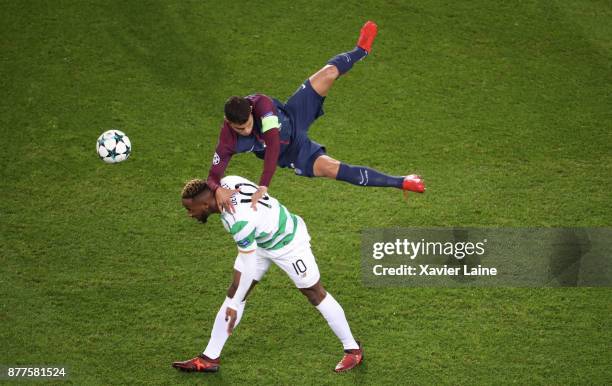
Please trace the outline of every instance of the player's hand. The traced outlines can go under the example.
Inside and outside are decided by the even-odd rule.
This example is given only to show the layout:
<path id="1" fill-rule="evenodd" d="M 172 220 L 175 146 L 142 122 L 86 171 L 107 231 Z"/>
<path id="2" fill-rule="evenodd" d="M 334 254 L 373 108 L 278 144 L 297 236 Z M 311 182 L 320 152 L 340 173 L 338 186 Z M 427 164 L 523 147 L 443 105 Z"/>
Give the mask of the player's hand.
<path id="1" fill-rule="evenodd" d="M 235 325 L 237 318 L 237 311 L 229 307 L 226 308 L 226 312 L 225 321 L 229 323 L 228 324 L 227 331 L 229 335 L 231 335 L 235 326 Z"/>
<path id="2" fill-rule="evenodd" d="M 236 190 L 226 189 L 222 187 L 218 187 L 215 193 L 215 197 L 219 210 L 224 210 L 230 213 L 235 213 L 235 210 L 231 200 L 232 195 L 238 191 Z"/>
<path id="3" fill-rule="evenodd" d="M 257 190 L 253 195 L 251 201 L 251 208 L 252 208 L 256 211 L 257 211 L 257 207 L 256 207 L 258 202 L 267 192 L 267 187 L 265 186 L 260 186 Z"/>

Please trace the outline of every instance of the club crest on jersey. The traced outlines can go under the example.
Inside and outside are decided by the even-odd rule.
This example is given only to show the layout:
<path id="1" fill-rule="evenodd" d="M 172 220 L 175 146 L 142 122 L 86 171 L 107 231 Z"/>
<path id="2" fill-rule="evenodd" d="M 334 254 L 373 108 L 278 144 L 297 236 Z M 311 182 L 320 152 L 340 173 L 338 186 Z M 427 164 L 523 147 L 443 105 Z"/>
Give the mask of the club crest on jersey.
<path id="1" fill-rule="evenodd" d="M 213 165 L 218 165 L 220 162 L 220 158 L 217 152 L 215 152 L 213 158 L 213 162 L 212 160 Z"/>

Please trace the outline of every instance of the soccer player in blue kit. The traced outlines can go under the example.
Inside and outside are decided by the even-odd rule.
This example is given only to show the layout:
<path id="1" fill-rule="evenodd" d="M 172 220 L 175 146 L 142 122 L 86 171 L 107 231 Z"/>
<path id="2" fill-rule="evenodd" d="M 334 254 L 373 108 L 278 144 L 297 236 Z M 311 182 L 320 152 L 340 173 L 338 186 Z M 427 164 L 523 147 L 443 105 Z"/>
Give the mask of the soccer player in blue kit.
<path id="1" fill-rule="evenodd" d="M 237 153 L 252 152 L 258 157 L 264 159 L 264 167 L 259 182 L 259 188 L 252 198 L 252 207 L 256 210 L 256 203 L 267 191 L 277 166 L 294 169 L 296 175 L 310 177 L 325 177 L 342 181 L 361 186 L 393 187 L 408 191 L 423 193 L 426 189 L 422 179 L 419 175 L 391 176 L 367 167 L 351 165 L 338 161 L 327 155 L 325 147 L 308 138 L 308 130 L 311 124 L 323 114 L 323 104 L 326 96 L 337 78 L 350 70 L 354 64 L 369 54 L 377 31 L 377 25 L 371 21 L 367 21 L 362 28 L 356 47 L 351 51 L 339 54 L 329 60 L 326 65 L 304 82 L 285 104 L 275 99 L 262 94 L 255 94 L 244 97 L 233 96 L 228 99 L 224 107 L 225 117 L 207 180 L 208 187 L 214 192 L 219 207 L 234 212 L 231 197 L 235 191 L 226 189 L 220 186 L 220 181 L 232 156 Z"/>

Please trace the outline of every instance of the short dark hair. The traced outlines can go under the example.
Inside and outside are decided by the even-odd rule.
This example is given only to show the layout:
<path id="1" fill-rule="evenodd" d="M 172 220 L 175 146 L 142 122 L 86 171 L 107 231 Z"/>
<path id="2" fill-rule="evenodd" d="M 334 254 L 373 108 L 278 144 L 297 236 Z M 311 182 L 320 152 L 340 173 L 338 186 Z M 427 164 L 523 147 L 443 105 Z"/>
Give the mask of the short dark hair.
<path id="1" fill-rule="evenodd" d="M 247 99 L 239 96 L 232 96 L 226 101 L 224 109 L 225 116 L 231 123 L 241 124 L 245 123 L 248 119 L 251 112 L 251 105 Z"/>
<path id="2" fill-rule="evenodd" d="M 185 184 L 181 193 L 182 199 L 192 199 L 200 194 L 210 190 L 205 180 L 201 179 L 192 179 Z"/>

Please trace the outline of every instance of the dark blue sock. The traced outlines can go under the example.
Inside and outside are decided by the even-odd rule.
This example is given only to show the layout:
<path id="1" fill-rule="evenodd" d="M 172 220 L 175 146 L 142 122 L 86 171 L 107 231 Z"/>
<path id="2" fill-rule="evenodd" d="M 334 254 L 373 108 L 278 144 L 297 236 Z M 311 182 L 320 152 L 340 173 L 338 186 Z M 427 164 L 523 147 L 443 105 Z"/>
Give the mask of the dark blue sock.
<path id="1" fill-rule="evenodd" d="M 364 186 L 391 187 L 402 188 L 403 181 L 404 177 L 392 176 L 387 175 L 370 168 L 361 166 L 355 166 L 341 163 L 339 169 L 336 179 L 350 183 L 355 185 Z"/>
<path id="2" fill-rule="evenodd" d="M 341 74 L 344 74 L 352 68 L 353 64 L 365 57 L 368 54 L 365 50 L 359 47 L 355 47 L 353 50 L 348 52 L 339 54 L 329 60 L 327 63 L 336 66 Z"/>

